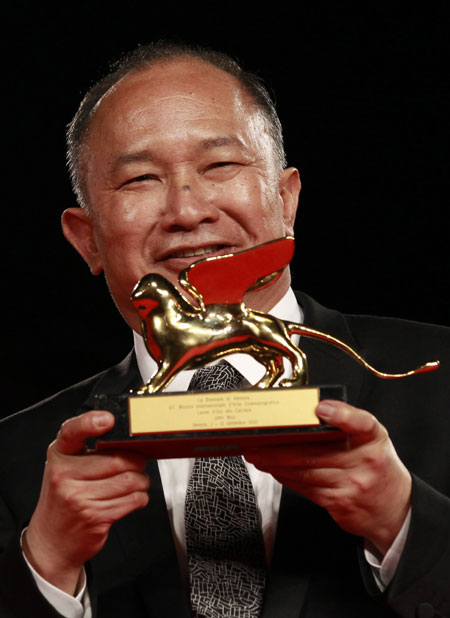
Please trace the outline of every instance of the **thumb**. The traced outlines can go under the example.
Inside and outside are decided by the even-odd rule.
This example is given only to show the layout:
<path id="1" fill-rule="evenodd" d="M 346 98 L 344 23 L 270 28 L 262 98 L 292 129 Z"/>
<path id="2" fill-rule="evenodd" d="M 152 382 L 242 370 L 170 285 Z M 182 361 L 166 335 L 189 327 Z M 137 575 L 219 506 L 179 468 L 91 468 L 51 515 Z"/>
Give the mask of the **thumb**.
<path id="1" fill-rule="evenodd" d="M 84 451 L 85 445 L 85 439 L 90 436 L 98 436 L 103 434 L 109 430 L 114 426 L 115 419 L 111 413 L 106 411 L 97 410 L 85 413 L 77 417 L 72 418 L 63 423 L 55 441 L 53 445 L 56 450 L 63 454 L 69 455 L 73 455 Z"/>
<path id="2" fill-rule="evenodd" d="M 316 409 L 317 416 L 329 424 L 340 429 L 351 437 L 352 442 L 363 443 L 371 441 L 381 436 L 383 430 L 382 426 L 372 414 L 364 410 L 356 408 L 342 401 L 326 400 L 322 400 L 318 405 Z"/>

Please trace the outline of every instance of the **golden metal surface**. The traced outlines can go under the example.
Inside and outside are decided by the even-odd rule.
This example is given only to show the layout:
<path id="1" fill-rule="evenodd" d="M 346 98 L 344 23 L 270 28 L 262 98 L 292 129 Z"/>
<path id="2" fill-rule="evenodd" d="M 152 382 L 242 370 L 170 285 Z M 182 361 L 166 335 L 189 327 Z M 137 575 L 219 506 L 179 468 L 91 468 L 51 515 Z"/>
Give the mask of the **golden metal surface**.
<path id="1" fill-rule="evenodd" d="M 140 388 L 137 394 L 157 393 L 167 387 L 178 372 L 187 369 L 197 369 L 230 354 L 237 353 L 248 353 L 264 366 L 265 374 L 255 386 L 262 389 L 271 387 L 284 372 L 283 358 L 287 358 L 292 365 L 292 378 L 280 380 L 280 387 L 302 386 L 308 384 L 307 359 L 303 351 L 290 340 L 292 334 L 319 339 L 339 348 L 380 378 L 401 378 L 437 369 L 440 361 L 429 362 L 415 369 L 402 373 L 391 374 L 379 371 L 370 365 L 351 347 L 331 335 L 294 323 L 283 321 L 265 313 L 250 309 L 242 300 L 243 290 L 239 302 L 205 303 L 203 294 L 188 278 L 199 264 L 203 267 L 207 261 L 214 270 L 214 262 L 221 260 L 221 269 L 227 258 L 245 258 L 254 249 L 238 254 L 200 260 L 179 275 L 180 284 L 197 300 L 198 308 L 190 303 L 169 281 L 159 274 L 151 273 L 142 278 L 133 291 L 131 299 L 142 320 L 142 333 L 147 349 L 159 366 L 149 382 Z M 251 286 L 246 284 L 248 290 L 269 285 L 280 273 L 282 269 L 278 264 L 270 273 L 263 270 L 253 277 Z M 254 248 L 260 251 L 277 241 Z M 279 239 L 282 243 L 288 239 Z M 273 252 L 274 246 L 268 248 Z"/>

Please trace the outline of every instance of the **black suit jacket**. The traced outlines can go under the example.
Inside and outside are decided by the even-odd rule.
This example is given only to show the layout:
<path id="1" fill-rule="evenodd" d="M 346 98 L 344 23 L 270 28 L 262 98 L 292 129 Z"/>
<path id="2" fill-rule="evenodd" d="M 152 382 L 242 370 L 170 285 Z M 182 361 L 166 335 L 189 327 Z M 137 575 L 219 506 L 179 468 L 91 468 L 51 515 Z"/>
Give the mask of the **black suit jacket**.
<path id="1" fill-rule="evenodd" d="M 374 377 L 339 350 L 316 340 L 302 338 L 301 345 L 308 357 L 311 384 L 347 384 L 349 403 L 373 412 L 388 429 L 399 455 L 414 475 L 412 520 L 406 545 L 395 576 L 385 594 L 379 592 L 363 559 L 361 539 L 343 532 L 324 510 L 287 488 L 283 488 L 274 554 L 267 586 L 263 618 L 362 618 L 400 616 L 408 618 L 427 616 L 427 603 L 443 616 L 450 614 L 450 351 L 450 329 L 396 320 L 361 316 L 345 316 L 320 306 L 305 295 L 298 295 L 305 314 L 305 324 L 332 334 L 352 346 L 375 367 L 391 372 L 407 370 L 428 360 L 441 359 L 441 368 L 436 372 L 402 380 L 385 381 Z M 38 498 L 47 446 L 54 438 L 63 420 L 90 408 L 94 393 L 121 393 L 140 382 L 134 356 L 130 354 L 121 364 L 5 420 L 0 428 L 0 544 L 3 554 L 0 565 L 0 617 L 47 618 L 58 615 L 40 595 L 20 554 L 19 531 L 31 516 Z M 156 461 L 148 463 L 152 483 L 150 505 L 114 524 L 105 547 L 87 566 L 90 595 L 97 618 L 176 618 L 190 615 L 180 576 Z"/>

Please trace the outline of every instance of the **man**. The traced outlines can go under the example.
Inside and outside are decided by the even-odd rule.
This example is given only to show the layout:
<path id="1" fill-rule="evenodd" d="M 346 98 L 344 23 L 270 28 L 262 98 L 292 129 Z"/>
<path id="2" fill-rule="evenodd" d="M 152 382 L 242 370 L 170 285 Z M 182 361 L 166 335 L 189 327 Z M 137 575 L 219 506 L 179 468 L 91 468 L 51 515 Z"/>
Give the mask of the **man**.
<path id="1" fill-rule="evenodd" d="M 450 555 L 449 528 L 450 519 L 448 442 L 450 337 L 448 329 L 388 320 L 341 315 L 321 307 L 303 294 L 294 303 L 287 268 L 276 283 L 245 298 L 249 306 L 325 330 L 356 347 L 373 365 L 402 370 L 439 357 L 442 366 L 436 374 L 386 383 L 371 377 L 342 354 L 320 343 L 301 342 L 310 360 L 311 383 L 346 383 L 350 403 L 323 401 L 316 410 L 319 417 L 349 434 L 346 442 L 262 450 L 245 453 L 261 512 L 269 568 L 262 616 L 438 616 L 450 613 L 449 590 Z M 178 272 L 201 257 L 238 251 L 292 233 L 300 187 L 298 171 L 284 166 L 280 128 L 273 107 L 261 86 L 224 56 L 185 48 L 155 46 L 139 50 L 88 94 L 69 130 L 69 160 L 80 207 L 67 209 L 62 220 L 65 236 L 85 259 L 94 275 L 103 272 L 118 309 L 136 334 L 141 327 L 129 299 L 134 284 L 148 272 L 158 272 L 176 284 Z M 1 489 L 1 543 L 4 551 L 0 584 L 2 616 L 188 616 L 185 534 L 182 512 L 192 461 L 146 462 L 137 454 L 85 454 L 84 439 L 106 433 L 115 421 L 107 411 L 92 411 L 92 395 L 99 392 L 123 393 L 150 377 L 153 367 L 143 351 L 142 340 L 135 334 L 137 365 L 133 354 L 118 366 L 5 421 L 2 432 Z M 238 369 L 253 384 L 258 378 L 250 362 L 240 360 Z M 173 382 L 173 389 L 186 390 L 192 373 Z"/>

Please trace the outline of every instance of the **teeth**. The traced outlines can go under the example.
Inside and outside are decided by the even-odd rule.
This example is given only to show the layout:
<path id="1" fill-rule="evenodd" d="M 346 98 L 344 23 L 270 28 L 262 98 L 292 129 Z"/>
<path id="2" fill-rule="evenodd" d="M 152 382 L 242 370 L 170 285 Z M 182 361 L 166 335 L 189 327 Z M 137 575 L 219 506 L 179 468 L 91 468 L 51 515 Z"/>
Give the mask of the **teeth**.
<path id="1" fill-rule="evenodd" d="M 205 255 L 216 251 L 220 249 L 220 245 L 214 245 L 214 246 L 198 248 L 194 249 L 188 249 L 181 251 L 175 252 L 169 257 L 174 258 L 181 258 L 196 257 Z"/>

